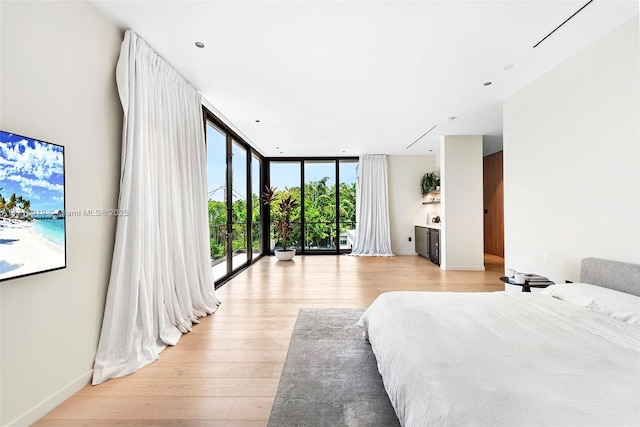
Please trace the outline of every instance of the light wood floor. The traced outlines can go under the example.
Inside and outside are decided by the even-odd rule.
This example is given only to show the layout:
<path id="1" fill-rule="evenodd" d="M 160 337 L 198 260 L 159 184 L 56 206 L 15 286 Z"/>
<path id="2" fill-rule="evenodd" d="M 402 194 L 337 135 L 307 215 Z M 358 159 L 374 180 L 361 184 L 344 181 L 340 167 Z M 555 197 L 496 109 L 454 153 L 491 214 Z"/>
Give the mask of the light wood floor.
<path id="1" fill-rule="evenodd" d="M 416 256 L 376 257 L 314 256 L 298 257 L 292 262 L 278 262 L 272 257 L 266 257 L 222 287 L 216 293 L 222 304 L 216 313 L 204 319 L 188 334 L 183 336 L 178 345 L 162 352 L 158 361 L 125 378 L 114 379 L 95 387 L 87 386 L 45 416 L 35 426 L 226 426 L 264 426 L 268 417 L 298 311 L 302 307 L 367 307 L 380 293 L 395 290 L 436 291 L 487 291 L 504 290 L 504 284 L 498 280 L 504 271 L 502 258 L 486 255 L 485 260 L 487 270 L 483 272 L 443 271 L 426 259 Z"/>

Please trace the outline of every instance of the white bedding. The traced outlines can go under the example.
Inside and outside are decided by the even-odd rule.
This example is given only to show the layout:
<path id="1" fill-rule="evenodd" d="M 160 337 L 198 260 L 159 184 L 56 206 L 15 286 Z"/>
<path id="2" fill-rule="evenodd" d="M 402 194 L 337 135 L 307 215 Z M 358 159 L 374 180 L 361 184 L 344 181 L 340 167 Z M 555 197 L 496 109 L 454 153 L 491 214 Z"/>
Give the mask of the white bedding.
<path id="1" fill-rule="evenodd" d="M 502 292 L 474 293 L 392 292 L 379 296 L 361 317 L 360 322 L 369 338 L 389 397 L 403 426 L 524 426 L 531 425 L 570 426 L 640 426 L 640 327 L 545 295 L 527 293 L 515 294 Z"/>

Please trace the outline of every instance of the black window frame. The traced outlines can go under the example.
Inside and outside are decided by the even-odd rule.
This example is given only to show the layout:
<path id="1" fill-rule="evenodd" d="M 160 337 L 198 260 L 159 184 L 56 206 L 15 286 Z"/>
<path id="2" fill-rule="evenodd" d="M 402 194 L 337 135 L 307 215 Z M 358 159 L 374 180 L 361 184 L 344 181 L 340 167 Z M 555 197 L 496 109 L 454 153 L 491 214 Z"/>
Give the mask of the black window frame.
<path id="1" fill-rule="evenodd" d="M 226 256 L 227 271 L 225 275 L 213 281 L 216 290 L 267 254 L 264 250 L 264 238 L 262 251 L 257 257 L 253 258 L 253 246 L 250 238 L 252 229 L 253 209 L 251 201 L 252 189 L 252 163 L 255 156 L 260 163 L 259 189 L 264 189 L 265 177 L 265 157 L 248 143 L 236 132 L 232 129 L 207 108 L 203 106 L 203 129 L 206 145 L 206 128 L 208 123 L 213 124 L 225 133 L 226 141 L 226 157 L 225 161 L 226 169 L 226 194 L 231 194 L 232 178 L 232 149 L 234 142 L 246 150 L 246 183 L 247 205 L 247 222 L 246 227 L 248 239 L 246 243 L 247 248 L 247 259 L 234 269 L 228 254 L 232 254 L 231 239 L 227 238 L 226 243 L 227 247 Z M 231 235 L 230 219 L 232 218 L 232 197 L 227 197 L 226 203 L 227 221 L 227 235 Z M 264 234 L 266 220 L 264 214 L 265 210 L 261 203 L 260 228 Z"/>
<path id="2" fill-rule="evenodd" d="M 317 249 L 305 249 L 305 224 L 304 205 L 305 195 L 304 191 L 305 183 L 305 161 L 311 162 L 322 161 L 333 161 L 335 165 L 336 197 L 336 230 L 339 231 L 340 215 L 339 211 L 340 205 L 340 191 L 339 187 L 340 181 L 340 161 L 354 161 L 359 163 L 359 157 L 353 156 L 323 156 L 321 157 L 265 157 L 263 160 L 263 169 L 264 181 L 267 186 L 271 187 L 271 178 L 270 174 L 272 162 L 300 162 L 300 181 L 301 185 L 300 192 L 301 199 L 300 203 L 301 215 L 301 221 L 299 231 L 300 251 L 296 251 L 296 255 L 339 255 L 351 253 L 351 249 L 341 249 L 339 242 L 339 232 L 336 233 L 337 241 L 335 250 Z M 261 218 L 263 225 L 263 236 L 270 236 L 271 226 L 270 209 L 264 209 Z M 273 256 L 274 252 L 270 247 L 269 238 L 263 238 L 263 254 Z"/>

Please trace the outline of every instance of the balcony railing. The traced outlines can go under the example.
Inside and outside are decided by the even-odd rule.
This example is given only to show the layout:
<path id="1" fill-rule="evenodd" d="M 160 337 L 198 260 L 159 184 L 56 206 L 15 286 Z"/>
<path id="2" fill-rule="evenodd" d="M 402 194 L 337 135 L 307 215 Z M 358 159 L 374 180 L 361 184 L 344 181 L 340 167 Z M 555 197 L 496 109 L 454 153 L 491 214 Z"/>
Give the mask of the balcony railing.
<path id="1" fill-rule="evenodd" d="M 353 232 L 355 228 L 355 221 L 340 221 L 339 226 L 339 233 L 336 232 L 336 224 L 333 220 L 324 222 L 305 222 L 305 231 L 304 236 L 305 250 L 316 251 L 335 251 L 337 245 L 341 251 L 351 249 L 353 242 Z M 215 264 L 215 261 L 226 257 L 226 244 L 227 232 L 226 225 L 210 225 L 210 235 L 211 257 Z M 247 252 L 247 236 L 246 223 L 232 223 L 232 229 L 233 237 L 232 241 L 233 255 Z M 259 224 L 254 224 L 251 236 L 251 245 L 254 251 L 261 251 L 261 232 Z M 293 224 L 296 229 L 293 234 L 290 245 L 300 249 L 300 237 L 299 224 Z M 271 232 L 270 246 L 272 250 L 282 245 L 273 232 Z"/>
<path id="2" fill-rule="evenodd" d="M 226 225 L 209 225 L 209 232 L 211 256 L 212 260 L 224 259 L 226 256 L 226 251 L 227 247 L 226 242 L 228 233 Z M 232 223 L 232 250 L 234 255 L 240 253 L 246 253 L 247 249 L 247 234 L 246 223 Z M 251 245 L 254 251 L 261 249 L 261 234 L 259 224 L 254 224 L 251 236 Z"/>
<path id="3" fill-rule="evenodd" d="M 337 246 L 340 249 L 350 249 L 353 242 L 351 242 L 347 232 L 356 226 L 354 222 L 339 222 L 339 232 L 337 232 L 335 221 L 325 222 L 305 222 L 305 249 L 312 250 L 335 250 Z"/>

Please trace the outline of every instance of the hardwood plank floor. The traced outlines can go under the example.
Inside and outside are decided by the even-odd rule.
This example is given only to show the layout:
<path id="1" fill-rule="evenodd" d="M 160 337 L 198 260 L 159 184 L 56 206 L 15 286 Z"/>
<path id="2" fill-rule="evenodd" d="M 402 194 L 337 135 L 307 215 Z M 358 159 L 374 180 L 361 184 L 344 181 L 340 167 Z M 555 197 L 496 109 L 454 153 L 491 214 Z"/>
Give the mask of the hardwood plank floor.
<path id="1" fill-rule="evenodd" d="M 201 320 L 191 333 L 184 335 L 178 345 L 162 352 L 158 361 L 127 377 L 115 379 L 95 387 L 87 386 L 39 420 L 34 426 L 195 426 L 256 427 L 265 425 L 273 400 L 298 311 L 303 307 L 367 307 L 380 293 L 397 290 L 428 291 L 489 291 L 504 290 L 504 285 L 498 279 L 504 272 L 503 258 L 485 255 L 485 272 L 443 271 L 421 256 L 378 257 L 318 256 L 297 257 L 293 262 L 278 262 L 272 257 L 266 257 L 218 290 L 217 295 L 222 304 L 216 313 Z"/>

